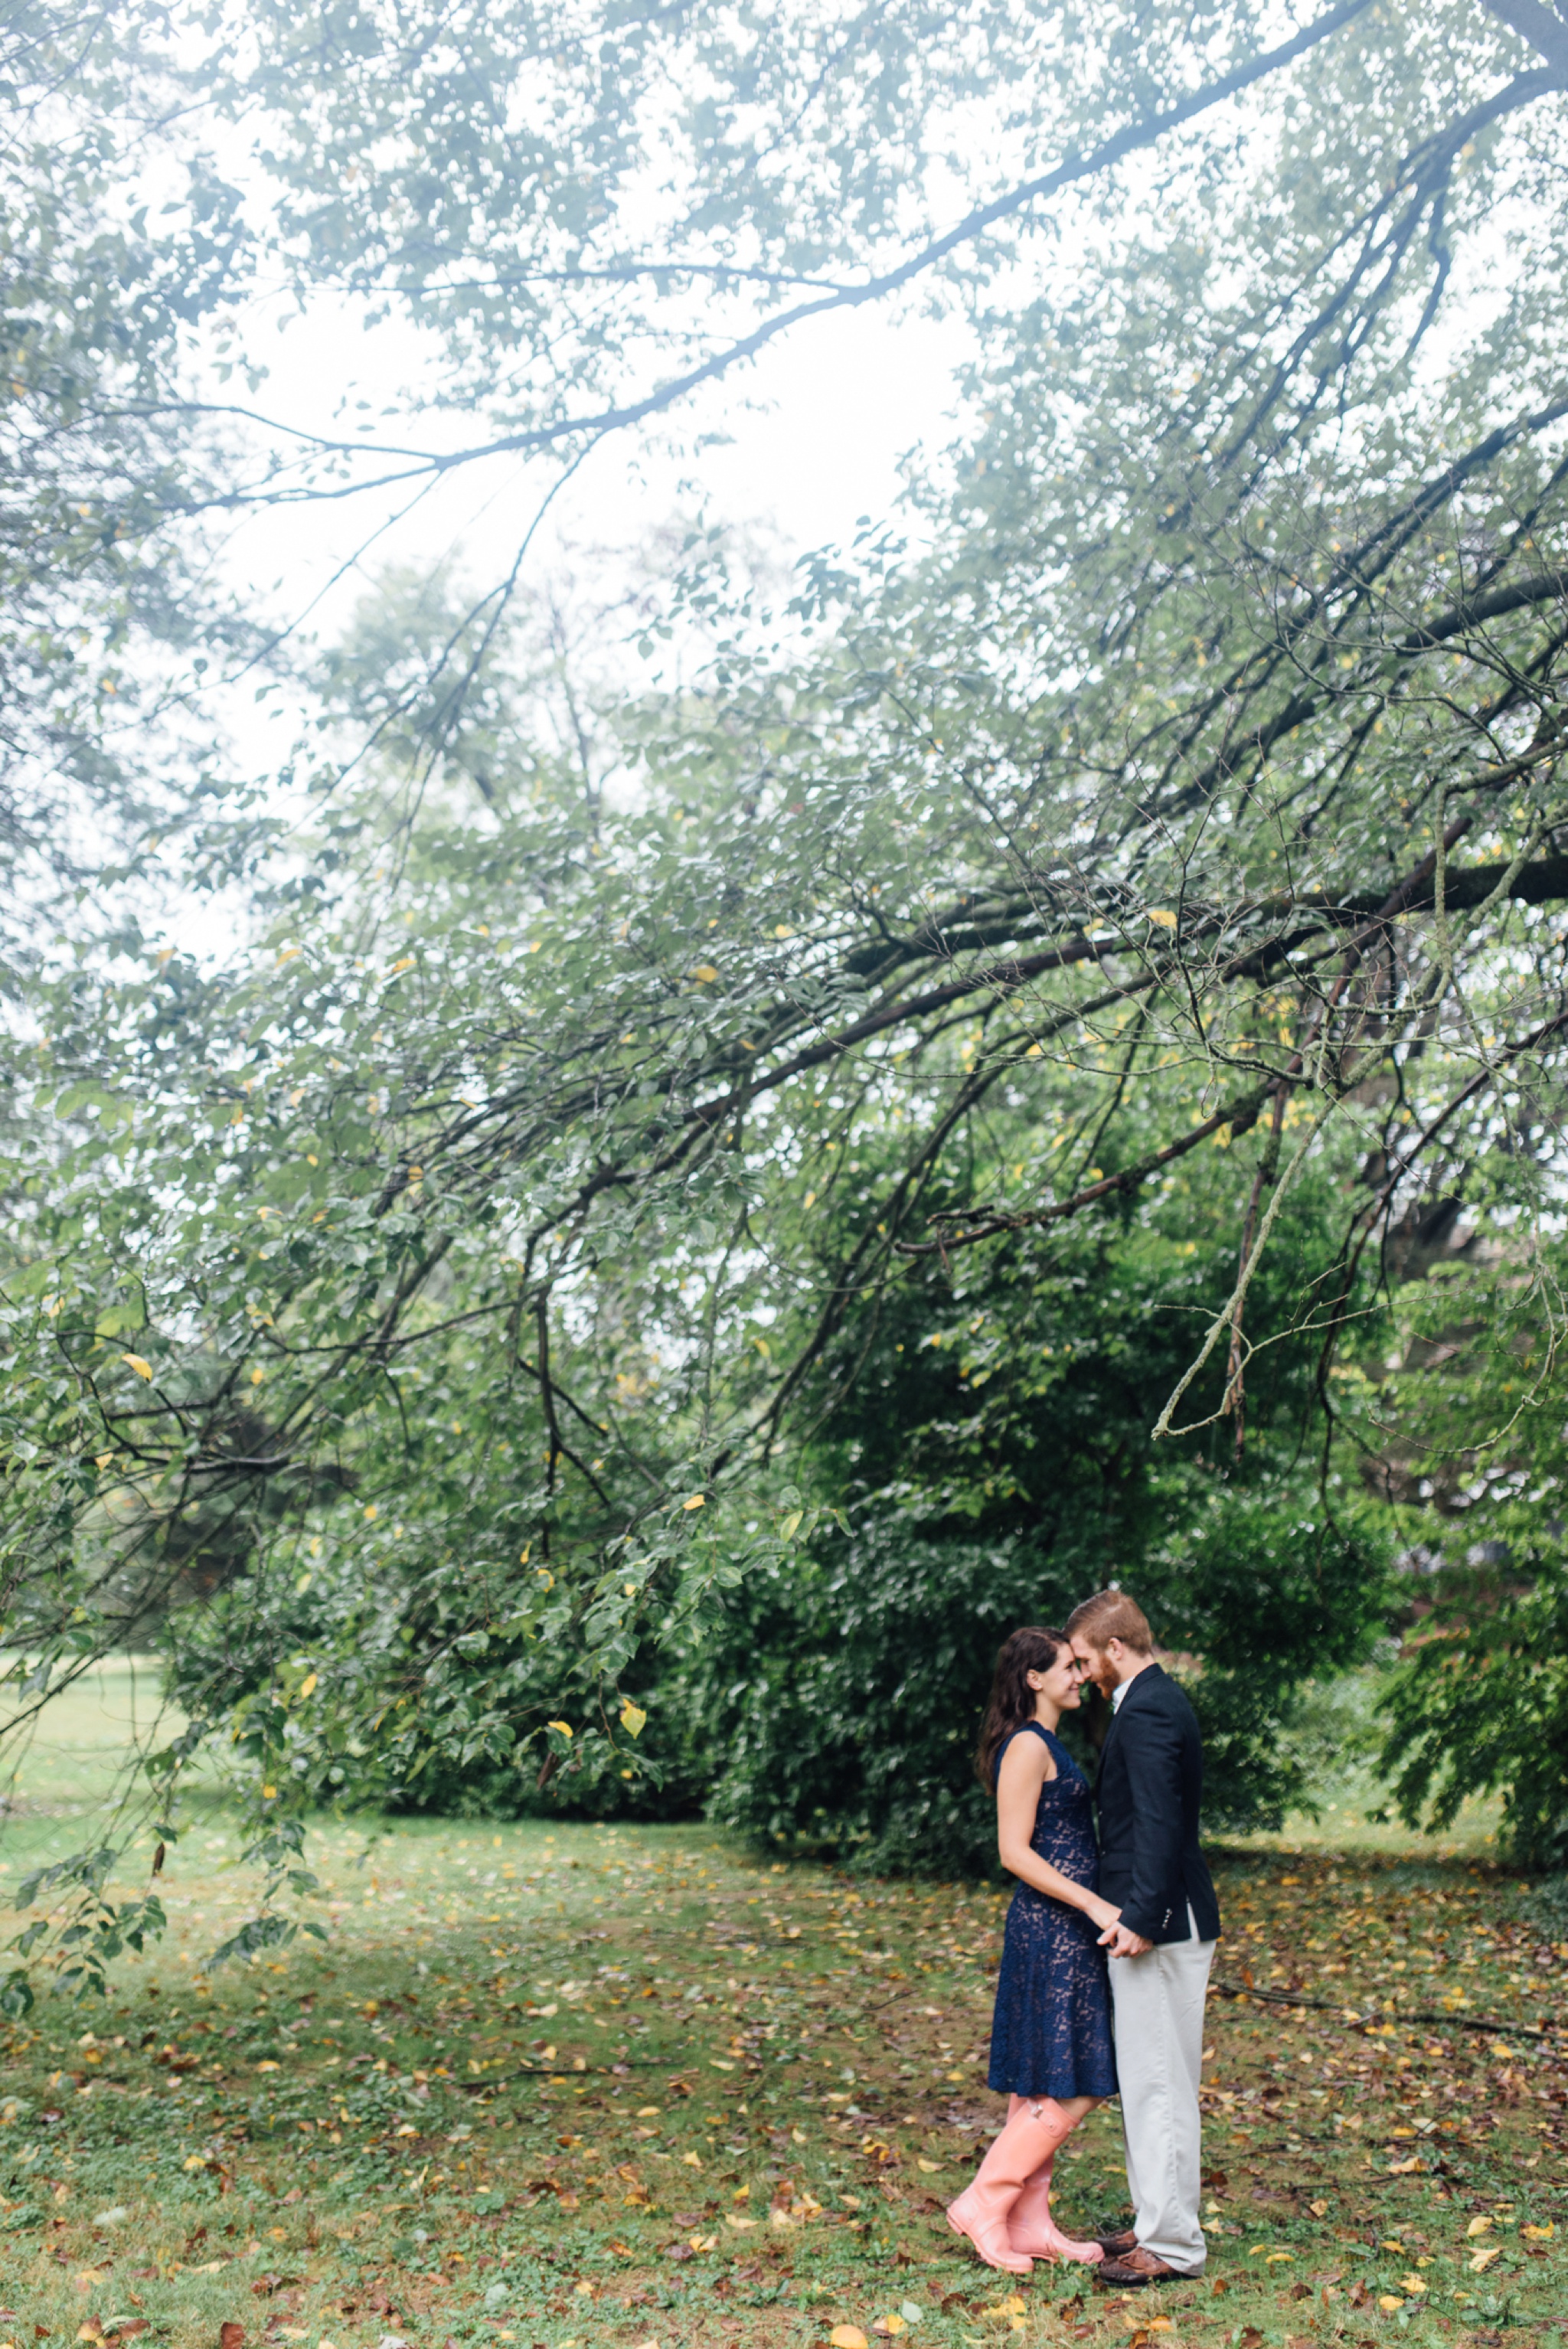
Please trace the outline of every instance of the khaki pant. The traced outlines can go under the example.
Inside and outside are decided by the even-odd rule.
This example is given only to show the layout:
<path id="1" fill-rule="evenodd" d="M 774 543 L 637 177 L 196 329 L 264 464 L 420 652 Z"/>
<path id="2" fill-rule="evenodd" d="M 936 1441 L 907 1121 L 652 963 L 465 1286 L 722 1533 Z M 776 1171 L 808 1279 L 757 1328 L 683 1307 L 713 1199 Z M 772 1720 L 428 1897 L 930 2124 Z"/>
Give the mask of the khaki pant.
<path id="1" fill-rule="evenodd" d="M 1128 2180 L 1139 2244 L 1185 2275 L 1202 2272 L 1207 2246 L 1201 2224 L 1201 2125 L 1199 2102 L 1205 1996 L 1216 1943 L 1198 1941 L 1191 1915 L 1193 1939 L 1158 1946 L 1137 1957 L 1111 1959 L 1109 1970 Z"/>

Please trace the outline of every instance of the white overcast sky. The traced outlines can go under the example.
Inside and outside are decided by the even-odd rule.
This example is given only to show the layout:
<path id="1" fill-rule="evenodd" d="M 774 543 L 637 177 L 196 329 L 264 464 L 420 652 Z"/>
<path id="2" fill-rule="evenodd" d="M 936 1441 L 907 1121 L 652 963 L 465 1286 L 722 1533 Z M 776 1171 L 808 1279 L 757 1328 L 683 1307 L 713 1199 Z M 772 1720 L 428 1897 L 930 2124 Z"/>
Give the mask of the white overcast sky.
<path id="1" fill-rule="evenodd" d="M 633 429 L 614 435 L 596 449 L 558 496 L 530 554 L 524 581 L 542 582 L 563 548 L 632 549 L 678 512 L 758 531 L 783 564 L 825 543 L 849 544 L 860 516 L 892 517 L 900 493 L 899 460 L 922 443 L 933 459 L 953 438 L 958 409 L 954 376 L 969 347 L 962 320 L 935 321 L 913 306 L 840 314 L 803 323 L 744 369 L 705 387 L 667 420 L 687 448 L 706 432 L 726 438 L 685 456 Z M 458 470 L 362 553 L 365 541 L 398 502 L 371 496 L 259 512 L 235 524 L 228 536 L 223 568 L 254 611 L 296 617 L 311 606 L 310 631 L 329 639 L 379 569 L 455 557 L 466 579 L 482 588 L 508 570 L 554 470 L 507 457 Z M 419 347 L 407 331 L 365 335 L 353 310 L 322 305 L 314 315 L 247 338 L 271 368 L 254 406 L 279 424 L 341 433 L 340 402 L 369 397 L 377 407 L 418 380 Z M 380 425 L 390 440 L 450 445 L 449 419 L 423 431 L 416 411 Z M 329 585 L 346 564 L 353 566 L 338 586 Z"/>

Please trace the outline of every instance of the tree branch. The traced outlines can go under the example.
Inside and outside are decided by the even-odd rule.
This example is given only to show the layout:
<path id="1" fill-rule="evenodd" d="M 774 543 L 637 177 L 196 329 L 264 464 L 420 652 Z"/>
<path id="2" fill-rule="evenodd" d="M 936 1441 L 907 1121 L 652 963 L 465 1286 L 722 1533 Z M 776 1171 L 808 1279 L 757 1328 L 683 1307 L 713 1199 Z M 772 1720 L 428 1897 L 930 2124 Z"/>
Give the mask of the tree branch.
<path id="1" fill-rule="evenodd" d="M 1488 12 L 1506 26 L 1545 58 L 1568 88 L 1568 25 L 1541 0 L 1481 0 Z"/>
<path id="2" fill-rule="evenodd" d="M 494 455 L 538 453 L 583 436 L 593 438 L 627 428 L 667 410 L 691 393 L 754 357 L 776 338 L 810 318 L 882 302 L 995 226 L 1041 200 L 1094 177 L 1298 59 L 1367 10 L 1373 0 L 1342 0 L 1290 38 L 1163 109 L 1133 121 L 1085 154 L 1073 156 L 981 206 L 890 270 L 791 306 L 648 394 L 590 414 L 563 417 L 464 449 L 442 451 L 339 440 L 277 425 L 244 408 L 191 403 L 187 412 L 230 416 L 280 430 L 322 455 L 407 459 L 390 471 L 334 489 L 280 489 L 273 480 L 205 502 L 222 508 L 335 501 L 422 476 L 436 477 Z"/>

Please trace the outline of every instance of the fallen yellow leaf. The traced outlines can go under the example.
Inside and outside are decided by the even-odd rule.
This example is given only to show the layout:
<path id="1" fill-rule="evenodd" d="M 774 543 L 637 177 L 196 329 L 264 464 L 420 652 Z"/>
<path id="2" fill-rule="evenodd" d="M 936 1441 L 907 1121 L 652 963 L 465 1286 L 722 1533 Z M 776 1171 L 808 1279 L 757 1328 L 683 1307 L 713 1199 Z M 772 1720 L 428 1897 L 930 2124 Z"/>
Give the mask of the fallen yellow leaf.
<path id="1" fill-rule="evenodd" d="M 917 2158 L 917 2166 L 920 2170 L 927 2174 L 935 2174 L 939 2168 L 940 2165 L 922 2158 Z"/>
<path id="2" fill-rule="evenodd" d="M 1501 2255 L 1501 2246 L 1496 2244 L 1478 2249 L 1472 2253 L 1470 2263 L 1470 2271 L 1474 2273 L 1481 2273 L 1491 2262 Z"/>
<path id="3" fill-rule="evenodd" d="M 1384 2311 L 1389 2313 L 1397 2312 L 1404 2306 L 1404 2301 L 1397 2296 L 1386 2294 L 1379 2296 L 1378 2305 Z"/>
<path id="4" fill-rule="evenodd" d="M 870 2349 L 868 2336 L 857 2327 L 845 2323 L 834 2327 L 830 2336 L 830 2349 Z"/>
<path id="5" fill-rule="evenodd" d="M 1485 2215 L 1474 2217 L 1470 2220 L 1466 2230 L 1467 2238 L 1474 2238 L 1480 2236 L 1491 2230 L 1492 2224 L 1491 2217 Z"/>

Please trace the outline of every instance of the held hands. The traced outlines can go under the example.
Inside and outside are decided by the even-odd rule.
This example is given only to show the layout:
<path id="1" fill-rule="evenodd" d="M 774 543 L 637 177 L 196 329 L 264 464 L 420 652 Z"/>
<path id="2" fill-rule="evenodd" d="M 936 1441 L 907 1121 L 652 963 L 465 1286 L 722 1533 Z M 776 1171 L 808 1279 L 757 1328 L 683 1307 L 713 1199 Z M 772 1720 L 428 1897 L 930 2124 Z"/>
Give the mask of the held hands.
<path id="1" fill-rule="evenodd" d="M 1134 1957 L 1148 1952 L 1153 1946 L 1151 1941 L 1120 1924 L 1119 1909 L 1109 1911 L 1111 1920 L 1099 1936 L 1099 1945 L 1106 1948 L 1109 1958 Z"/>

